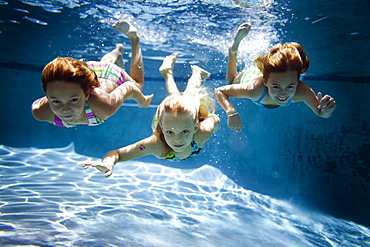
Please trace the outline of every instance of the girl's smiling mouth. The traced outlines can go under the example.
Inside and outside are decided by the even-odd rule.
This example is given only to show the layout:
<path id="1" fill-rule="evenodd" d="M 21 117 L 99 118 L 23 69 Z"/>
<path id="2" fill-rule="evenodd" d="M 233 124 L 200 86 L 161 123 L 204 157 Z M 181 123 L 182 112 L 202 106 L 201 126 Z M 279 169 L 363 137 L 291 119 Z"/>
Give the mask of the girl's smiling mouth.
<path id="1" fill-rule="evenodd" d="M 287 97 L 276 97 L 276 98 L 278 101 L 283 102 L 287 100 L 289 98 Z"/>

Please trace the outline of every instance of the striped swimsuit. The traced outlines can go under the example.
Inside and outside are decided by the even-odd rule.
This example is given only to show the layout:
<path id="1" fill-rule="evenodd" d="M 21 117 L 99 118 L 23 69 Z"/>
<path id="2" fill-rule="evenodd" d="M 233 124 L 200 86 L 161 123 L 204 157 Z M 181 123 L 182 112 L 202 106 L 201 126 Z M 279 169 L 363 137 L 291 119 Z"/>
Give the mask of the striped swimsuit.
<path id="1" fill-rule="evenodd" d="M 119 86 L 125 82 L 125 77 L 124 70 L 118 66 L 114 64 L 98 62 L 93 61 L 89 61 L 87 64 L 89 68 L 93 69 L 99 79 L 100 78 L 107 79 L 114 82 Z M 106 121 L 96 117 L 85 101 L 84 106 L 84 110 L 86 115 L 88 119 L 88 124 L 80 124 L 87 126 L 95 126 L 103 123 Z M 71 125 L 64 122 L 57 116 L 55 114 L 54 121 L 54 125 L 62 127 L 75 127 L 79 125 Z"/>
<path id="2" fill-rule="evenodd" d="M 94 70 L 98 78 L 101 78 L 110 80 L 116 83 L 118 86 L 124 84 L 125 80 L 124 70 L 115 64 L 98 62 L 92 61 L 88 61 L 90 62 L 87 62 L 88 67 Z"/>

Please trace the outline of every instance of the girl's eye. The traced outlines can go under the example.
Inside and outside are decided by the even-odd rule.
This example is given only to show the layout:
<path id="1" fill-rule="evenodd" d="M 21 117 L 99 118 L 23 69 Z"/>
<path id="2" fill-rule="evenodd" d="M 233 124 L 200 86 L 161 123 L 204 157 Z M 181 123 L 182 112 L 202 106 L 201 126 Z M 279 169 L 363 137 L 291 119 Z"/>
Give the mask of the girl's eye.
<path id="1" fill-rule="evenodd" d="M 166 133 L 170 135 L 171 133 L 172 135 L 173 131 L 166 131 Z"/>
<path id="2" fill-rule="evenodd" d="M 74 103 L 78 101 L 78 98 L 74 98 L 69 101 L 73 103 Z"/>
<path id="3" fill-rule="evenodd" d="M 60 102 L 59 100 L 52 100 L 52 103 L 57 104 L 61 103 Z"/>
<path id="4" fill-rule="evenodd" d="M 271 87 L 274 89 L 279 89 L 281 87 L 276 85 Z"/>
<path id="5" fill-rule="evenodd" d="M 185 134 L 189 133 L 189 130 L 183 130 L 182 133 Z"/>
<path id="6" fill-rule="evenodd" d="M 296 87 L 294 85 L 290 85 L 289 84 L 288 89 L 294 89 Z"/>

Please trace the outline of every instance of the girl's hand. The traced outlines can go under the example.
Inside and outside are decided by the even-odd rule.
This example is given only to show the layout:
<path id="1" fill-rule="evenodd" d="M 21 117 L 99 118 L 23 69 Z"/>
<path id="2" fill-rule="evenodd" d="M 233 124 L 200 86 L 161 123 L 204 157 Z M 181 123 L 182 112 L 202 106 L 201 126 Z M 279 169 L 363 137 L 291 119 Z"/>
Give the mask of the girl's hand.
<path id="1" fill-rule="evenodd" d="M 113 172 L 114 164 L 113 162 L 106 161 L 102 162 L 104 161 L 100 162 L 96 162 L 86 163 L 81 166 L 85 169 L 86 169 L 90 167 L 94 167 L 101 172 L 104 173 L 105 178 L 106 177 L 109 177 L 112 173 Z"/>
<path id="2" fill-rule="evenodd" d="M 321 111 L 322 112 L 331 115 L 335 108 L 336 108 L 336 104 L 335 99 L 328 95 L 326 95 L 323 97 L 321 92 L 320 91 L 317 95 L 319 102 L 318 110 L 319 108 Z"/>
<path id="3" fill-rule="evenodd" d="M 227 124 L 230 129 L 236 131 L 236 132 L 240 132 L 242 129 L 242 122 L 241 118 L 239 114 L 235 115 L 232 115 L 234 116 L 228 117 L 228 119 Z"/>

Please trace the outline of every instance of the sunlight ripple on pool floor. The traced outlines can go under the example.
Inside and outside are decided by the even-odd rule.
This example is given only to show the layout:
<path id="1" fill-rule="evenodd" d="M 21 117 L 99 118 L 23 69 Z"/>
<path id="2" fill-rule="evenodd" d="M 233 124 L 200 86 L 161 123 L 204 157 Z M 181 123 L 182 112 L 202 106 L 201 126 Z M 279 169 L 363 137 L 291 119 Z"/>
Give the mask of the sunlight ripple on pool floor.
<path id="1" fill-rule="evenodd" d="M 241 188 L 214 167 L 205 165 L 197 169 L 176 169 L 154 164 L 135 161 L 118 164 L 115 168 L 114 175 L 107 179 L 100 173 L 94 170 L 84 170 L 81 166 L 82 162 L 92 159 L 75 153 L 72 144 L 65 148 L 44 150 L 29 148 L 24 149 L 2 146 L 0 150 L 1 192 L 0 245 L 21 244 L 51 244 L 55 246 L 85 245 L 94 244 L 98 246 L 118 246 L 134 244 L 140 246 L 333 246 L 364 246 L 369 244 L 370 230 L 354 223 L 299 209 L 288 203 Z"/>

